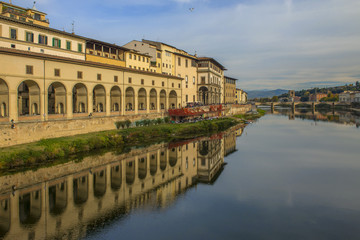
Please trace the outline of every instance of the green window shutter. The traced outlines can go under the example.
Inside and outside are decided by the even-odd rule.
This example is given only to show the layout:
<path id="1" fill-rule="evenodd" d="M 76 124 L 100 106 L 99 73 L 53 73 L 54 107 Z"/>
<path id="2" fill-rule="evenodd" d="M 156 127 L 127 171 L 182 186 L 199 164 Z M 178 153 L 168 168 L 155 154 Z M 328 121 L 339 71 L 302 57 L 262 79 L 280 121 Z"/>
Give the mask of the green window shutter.
<path id="1" fill-rule="evenodd" d="M 52 45 L 54 48 L 55 44 L 55 38 L 53 38 Z"/>
<path id="2" fill-rule="evenodd" d="M 38 35 L 38 42 L 40 45 L 41 41 L 41 35 Z"/>
<path id="3" fill-rule="evenodd" d="M 58 40 L 59 46 L 57 47 L 61 48 L 61 40 L 60 39 Z"/>
<path id="4" fill-rule="evenodd" d="M 34 42 L 34 35 L 35 34 L 31 33 L 31 42 Z"/>
<path id="5" fill-rule="evenodd" d="M 47 46 L 48 42 L 48 38 L 49 37 L 45 36 L 45 43 Z"/>
<path id="6" fill-rule="evenodd" d="M 26 41 L 29 41 L 28 37 L 28 33 L 24 33 L 26 34 Z"/>

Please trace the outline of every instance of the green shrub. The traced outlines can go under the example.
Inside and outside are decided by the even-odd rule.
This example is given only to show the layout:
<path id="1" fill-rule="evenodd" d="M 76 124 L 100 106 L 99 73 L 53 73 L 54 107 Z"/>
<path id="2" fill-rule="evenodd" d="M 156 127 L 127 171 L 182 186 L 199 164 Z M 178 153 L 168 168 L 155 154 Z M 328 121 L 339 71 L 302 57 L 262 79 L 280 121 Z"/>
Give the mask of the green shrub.
<path id="1" fill-rule="evenodd" d="M 164 117 L 164 121 L 165 123 L 169 123 L 170 121 L 170 117 Z"/>

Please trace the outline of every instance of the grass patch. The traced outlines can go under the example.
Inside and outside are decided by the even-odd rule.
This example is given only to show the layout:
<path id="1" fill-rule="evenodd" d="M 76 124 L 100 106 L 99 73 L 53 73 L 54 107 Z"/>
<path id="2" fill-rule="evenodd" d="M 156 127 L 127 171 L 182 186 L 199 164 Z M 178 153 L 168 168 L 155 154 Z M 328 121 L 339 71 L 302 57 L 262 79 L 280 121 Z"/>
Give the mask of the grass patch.
<path id="1" fill-rule="evenodd" d="M 0 149 L 0 170 L 5 171 L 10 171 L 15 169 L 28 168 L 34 166 L 46 165 L 53 161 L 63 159 L 68 159 L 77 154 L 82 154 L 104 149 L 113 149 L 120 153 L 129 148 L 135 146 L 144 146 L 153 144 L 157 142 L 170 141 L 193 138 L 210 134 L 219 131 L 223 131 L 237 124 L 236 120 L 225 118 L 223 119 L 205 121 L 194 123 L 170 124 L 167 123 L 163 124 L 140 127 L 132 128 L 125 128 L 117 130 L 106 131 L 52 139 L 44 139 L 33 143 L 9 147 Z"/>

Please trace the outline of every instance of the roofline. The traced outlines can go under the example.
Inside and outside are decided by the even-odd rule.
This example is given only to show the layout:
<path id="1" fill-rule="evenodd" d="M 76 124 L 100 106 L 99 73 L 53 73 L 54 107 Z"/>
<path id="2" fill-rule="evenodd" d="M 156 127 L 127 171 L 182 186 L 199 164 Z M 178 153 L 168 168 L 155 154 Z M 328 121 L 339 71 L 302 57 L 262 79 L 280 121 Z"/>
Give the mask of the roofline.
<path id="1" fill-rule="evenodd" d="M 50 31 L 61 34 L 67 35 L 72 37 L 79 38 L 85 40 L 87 40 L 90 39 L 79 35 L 74 34 L 63 31 L 48 27 L 40 26 L 42 25 L 33 24 L 25 22 L 19 21 L 21 20 L 14 19 L 7 17 L 1 16 L 0 14 L 0 19 L 16 23 L 26 25 L 28 26 L 37 28 Z"/>
<path id="2" fill-rule="evenodd" d="M 144 71 L 113 65 L 107 64 L 88 61 L 68 58 L 44 54 L 40 53 L 36 53 L 25 51 L 14 49 L 10 49 L 2 47 L 0 47 L 0 54 L 13 55 L 46 60 L 50 60 L 55 61 L 75 64 L 89 66 L 102 68 L 114 70 L 124 71 L 143 74 L 148 75 L 160 77 L 162 77 L 174 79 L 183 80 L 184 78 L 177 77 L 175 76 L 162 74 L 151 72 Z"/>
<path id="3" fill-rule="evenodd" d="M 30 10 L 34 11 L 47 15 L 47 14 L 38 10 L 30 8 L 26 8 L 16 5 L 8 3 L 1 1 L 0 0 L 0 4 L 4 4 L 15 7 L 20 8 L 26 10 Z"/>
<path id="4" fill-rule="evenodd" d="M 101 44 L 111 46 L 115 48 L 119 48 L 124 50 L 126 51 L 130 51 L 131 49 L 123 47 L 124 46 L 115 45 L 117 44 L 108 43 L 103 41 L 90 38 L 82 37 L 88 42 L 92 42 Z"/>
<path id="5" fill-rule="evenodd" d="M 154 44 L 150 44 L 153 43 L 162 44 L 169 47 L 174 48 L 178 50 L 182 51 L 188 54 L 193 58 L 197 58 L 196 57 L 190 54 L 186 51 L 182 49 L 180 49 L 176 47 L 162 42 L 155 41 L 143 39 L 141 40 L 146 42 L 145 43 L 152 45 L 156 47 L 156 45 Z M 179 55 L 188 56 L 180 53 L 172 52 L 175 54 Z M 170 52 L 171 51 L 165 50 L 166 51 Z M 159 50 L 161 50 L 160 48 Z"/>
<path id="6" fill-rule="evenodd" d="M 204 60 L 211 61 L 221 67 L 222 70 L 227 70 L 225 67 L 213 58 L 207 57 L 198 57 L 199 62 L 200 61 Z"/>
<path id="7" fill-rule="evenodd" d="M 228 79 L 237 81 L 239 79 L 231 78 L 233 77 L 224 76 L 224 78 L 228 78 Z"/>

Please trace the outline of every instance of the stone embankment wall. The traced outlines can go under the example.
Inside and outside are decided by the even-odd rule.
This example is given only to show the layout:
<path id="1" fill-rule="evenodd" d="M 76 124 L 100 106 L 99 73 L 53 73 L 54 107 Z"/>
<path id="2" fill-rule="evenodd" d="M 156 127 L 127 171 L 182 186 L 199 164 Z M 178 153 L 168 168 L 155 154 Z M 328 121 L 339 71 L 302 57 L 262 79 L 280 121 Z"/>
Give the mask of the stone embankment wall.
<path id="1" fill-rule="evenodd" d="M 10 123 L 0 125 L 0 147 L 5 147 L 37 141 L 42 139 L 62 137 L 101 131 L 116 129 L 115 122 L 129 119 L 131 122 L 141 119 L 153 119 L 166 117 L 165 115 L 160 113 L 154 113 L 156 114 L 133 115 L 113 117 L 96 117 L 68 120 L 55 120 L 43 122 L 27 122 L 15 123 L 15 129 L 12 129 Z"/>
<path id="2" fill-rule="evenodd" d="M 106 117 L 91 117 L 69 120 L 51 120 L 44 122 L 40 121 L 15 123 L 15 127 L 13 130 L 10 123 L 0 125 L 0 147 L 5 147 L 38 141 L 42 139 L 63 137 L 68 136 L 73 136 L 75 135 L 108 130 L 112 130 L 116 129 L 114 122 L 128 119 L 132 122 L 141 119 L 153 119 L 166 117 L 168 115 L 164 113 L 151 113 L 149 114 Z M 226 111 L 225 116 L 240 114 L 251 110 L 251 105 L 233 105 Z"/>

